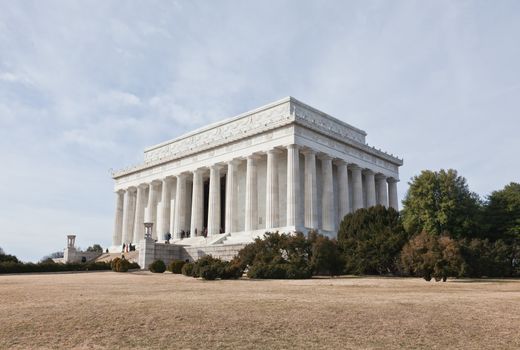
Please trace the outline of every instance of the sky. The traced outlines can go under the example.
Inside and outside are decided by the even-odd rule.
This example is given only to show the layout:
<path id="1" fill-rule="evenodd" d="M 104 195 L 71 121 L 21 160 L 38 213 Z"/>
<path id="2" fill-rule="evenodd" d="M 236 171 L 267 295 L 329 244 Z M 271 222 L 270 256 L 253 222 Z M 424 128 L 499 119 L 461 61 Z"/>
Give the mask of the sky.
<path id="1" fill-rule="evenodd" d="M 115 201 L 111 171 L 142 162 L 144 148 L 170 139 L 201 126 L 233 116 L 290 95 L 310 105 L 368 132 L 367 143 L 404 158 L 404 165 L 400 170 L 399 196 L 403 199 L 409 179 L 426 169 L 454 168 L 468 180 L 469 188 L 484 197 L 512 181 L 520 182 L 520 1 L 256 1 L 51 1 L 0 1 L 0 247 L 26 261 L 35 261 L 66 246 L 66 234 L 76 233 L 78 246 L 85 248 L 96 242 L 107 248 L 111 242 Z"/>

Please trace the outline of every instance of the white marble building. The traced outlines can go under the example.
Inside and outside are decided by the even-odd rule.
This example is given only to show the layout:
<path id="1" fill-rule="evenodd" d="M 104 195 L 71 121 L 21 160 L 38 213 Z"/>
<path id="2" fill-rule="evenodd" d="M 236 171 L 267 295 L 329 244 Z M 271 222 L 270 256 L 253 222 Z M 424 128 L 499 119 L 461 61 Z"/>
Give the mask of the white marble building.
<path id="1" fill-rule="evenodd" d="M 315 229 L 334 237 L 340 221 L 344 215 L 357 209 L 378 204 L 398 208 L 397 190 L 398 168 L 404 163 L 401 159 L 367 145 L 365 132 L 313 108 L 293 98 L 289 97 L 246 113 L 202 128 L 145 150 L 144 163 L 114 173 L 116 199 L 115 222 L 112 251 L 118 251 L 123 243 L 138 244 L 144 237 L 144 222 L 153 222 L 153 238 L 162 241 L 165 233 L 172 233 L 172 243 L 181 243 L 187 246 L 246 243 L 267 231 L 294 232 Z M 181 240 L 181 232 L 190 232 L 190 237 Z"/>

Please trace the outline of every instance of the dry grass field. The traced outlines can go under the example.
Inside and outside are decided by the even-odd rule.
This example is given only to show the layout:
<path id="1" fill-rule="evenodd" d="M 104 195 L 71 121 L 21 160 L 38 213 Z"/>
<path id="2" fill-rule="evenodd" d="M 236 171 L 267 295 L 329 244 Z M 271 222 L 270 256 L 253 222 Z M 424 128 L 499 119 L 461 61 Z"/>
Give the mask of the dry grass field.
<path id="1" fill-rule="evenodd" d="M 97 272 L 93 273 L 61 274 L 0 275 L 0 348 L 48 348 L 109 349 L 124 348 L 245 349 L 249 348 L 272 349 L 286 348 L 309 349 L 327 348 L 344 349 L 358 348 L 369 349 L 421 348 L 428 349 L 520 349 L 520 280 L 496 280 L 490 281 L 455 280 L 444 283 L 426 282 L 420 279 L 378 278 L 363 278 L 349 277 L 295 281 L 263 281 L 249 280 L 208 282 L 171 274 Z"/>

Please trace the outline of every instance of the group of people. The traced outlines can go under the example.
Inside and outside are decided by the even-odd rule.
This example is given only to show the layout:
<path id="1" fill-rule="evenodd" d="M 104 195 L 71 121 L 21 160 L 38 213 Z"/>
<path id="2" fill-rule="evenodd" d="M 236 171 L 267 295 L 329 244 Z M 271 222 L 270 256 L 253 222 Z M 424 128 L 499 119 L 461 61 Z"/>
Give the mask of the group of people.
<path id="1" fill-rule="evenodd" d="M 124 243 L 123 242 L 122 250 L 123 254 L 125 252 L 135 251 L 136 250 L 136 246 L 131 244 L 131 243 L 126 244 Z"/>

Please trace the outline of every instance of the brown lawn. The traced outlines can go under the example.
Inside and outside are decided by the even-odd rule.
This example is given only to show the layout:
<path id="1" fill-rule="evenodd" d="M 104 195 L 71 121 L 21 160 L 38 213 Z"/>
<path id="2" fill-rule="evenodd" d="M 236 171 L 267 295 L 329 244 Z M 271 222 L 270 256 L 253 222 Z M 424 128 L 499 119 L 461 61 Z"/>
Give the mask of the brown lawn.
<path id="1" fill-rule="evenodd" d="M 261 349 L 286 348 L 309 349 L 327 348 L 346 349 L 356 348 L 373 349 L 419 348 L 430 349 L 520 349 L 520 280 L 455 280 L 444 283 L 426 282 L 420 279 L 342 277 L 333 279 L 318 279 L 298 281 L 250 280 L 205 282 L 201 280 L 170 274 L 96 272 L 92 273 L 62 274 L 0 275 L 0 348 L 74 348 L 87 349 L 116 348 Z"/>

